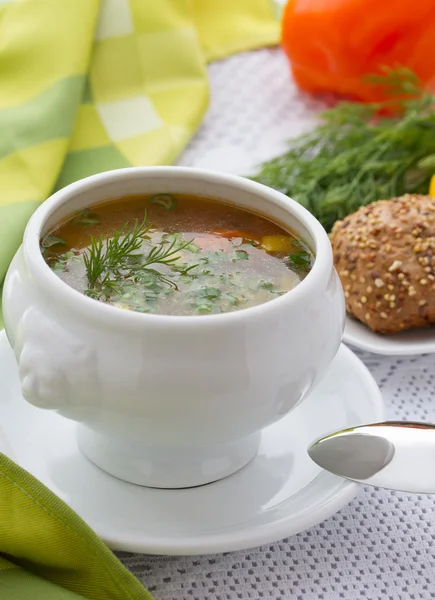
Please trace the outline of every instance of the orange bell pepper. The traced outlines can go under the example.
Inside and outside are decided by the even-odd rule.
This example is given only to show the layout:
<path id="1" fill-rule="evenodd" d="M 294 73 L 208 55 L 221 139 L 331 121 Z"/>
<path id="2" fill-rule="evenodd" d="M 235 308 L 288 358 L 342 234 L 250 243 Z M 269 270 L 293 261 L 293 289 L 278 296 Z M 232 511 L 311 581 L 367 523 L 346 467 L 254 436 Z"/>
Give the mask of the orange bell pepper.
<path id="1" fill-rule="evenodd" d="M 435 89 L 435 0 L 289 0 L 283 15 L 282 28 L 282 46 L 290 61 L 295 80 L 302 89 L 311 92 L 332 92 L 361 101 L 377 101 L 386 99 L 382 91 L 362 79 L 367 74 L 378 73 L 383 66 L 394 68 L 405 66 L 414 71 L 428 88 Z"/>

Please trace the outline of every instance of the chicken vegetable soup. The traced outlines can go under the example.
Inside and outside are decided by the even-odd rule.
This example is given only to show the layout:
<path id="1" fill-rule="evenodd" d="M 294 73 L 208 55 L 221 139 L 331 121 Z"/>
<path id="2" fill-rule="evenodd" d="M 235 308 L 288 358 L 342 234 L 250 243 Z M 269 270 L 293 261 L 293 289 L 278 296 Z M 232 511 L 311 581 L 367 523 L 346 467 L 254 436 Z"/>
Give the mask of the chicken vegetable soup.
<path id="1" fill-rule="evenodd" d="M 128 310 L 169 315 L 201 315 L 228 312 L 254 306 L 271 300 L 294 288 L 310 271 L 314 258 L 308 246 L 293 234 L 262 216 L 220 201 L 195 196 L 163 194 L 148 196 L 135 196 L 102 203 L 81 211 L 59 224 L 44 236 L 41 242 L 41 250 L 48 265 L 67 284 L 91 298 Z"/>

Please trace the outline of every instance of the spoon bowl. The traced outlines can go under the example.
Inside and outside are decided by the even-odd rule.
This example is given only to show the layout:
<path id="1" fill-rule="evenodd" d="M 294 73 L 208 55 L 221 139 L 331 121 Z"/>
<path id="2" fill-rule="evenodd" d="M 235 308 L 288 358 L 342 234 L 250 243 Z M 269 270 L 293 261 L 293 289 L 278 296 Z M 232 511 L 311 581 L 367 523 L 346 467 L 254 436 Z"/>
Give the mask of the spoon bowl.
<path id="1" fill-rule="evenodd" d="M 338 476 L 364 484 L 406 492 L 435 494 L 435 425 L 415 422 L 396 422 L 392 421 L 368 424 L 335 432 L 316 440 L 308 449 L 308 454 L 314 462 L 324 469 Z"/>

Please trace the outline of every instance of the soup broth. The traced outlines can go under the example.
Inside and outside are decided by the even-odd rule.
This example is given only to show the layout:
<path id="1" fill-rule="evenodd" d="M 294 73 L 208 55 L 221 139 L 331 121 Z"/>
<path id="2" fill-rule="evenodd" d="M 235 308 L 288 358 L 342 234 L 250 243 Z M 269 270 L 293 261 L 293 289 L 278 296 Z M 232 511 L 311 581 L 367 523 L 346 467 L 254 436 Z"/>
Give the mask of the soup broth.
<path id="1" fill-rule="evenodd" d="M 169 315 L 197 315 L 223 313 L 254 306 L 271 300 L 294 288 L 310 271 L 314 257 L 308 246 L 293 234 L 264 217 L 216 200 L 188 195 L 157 194 L 122 198 L 93 206 L 74 215 L 58 225 L 41 239 L 41 249 L 47 263 L 63 281 L 83 294 L 123 309 Z"/>

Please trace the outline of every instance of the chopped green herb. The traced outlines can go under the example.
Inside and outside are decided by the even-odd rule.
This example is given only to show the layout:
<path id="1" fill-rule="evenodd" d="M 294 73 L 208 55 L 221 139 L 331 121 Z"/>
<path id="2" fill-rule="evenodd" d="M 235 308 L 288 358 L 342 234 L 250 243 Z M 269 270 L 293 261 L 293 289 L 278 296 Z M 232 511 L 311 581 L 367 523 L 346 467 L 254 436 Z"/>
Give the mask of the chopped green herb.
<path id="1" fill-rule="evenodd" d="M 187 250 L 192 253 L 196 254 L 196 253 L 200 252 L 200 248 L 193 243 L 189 243 L 185 248 Z"/>
<path id="2" fill-rule="evenodd" d="M 97 214 L 92 212 L 87 208 L 80 211 L 73 221 L 78 225 L 85 226 L 99 224 L 100 222 L 100 218 Z"/>
<path id="3" fill-rule="evenodd" d="M 241 302 L 239 298 L 236 296 L 232 294 L 224 294 L 222 297 L 223 299 L 228 301 L 231 305 L 236 306 L 240 305 Z"/>
<path id="4" fill-rule="evenodd" d="M 157 194 L 149 199 L 149 203 L 157 205 L 162 207 L 166 210 L 173 210 L 176 206 L 176 200 L 172 195 L 168 194 Z"/>
<path id="5" fill-rule="evenodd" d="M 293 253 L 289 254 L 289 261 L 295 265 L 309 267 L 311 264 L 311 257 L 310 255 L 307 251 L 303 250 L 301 252 L 297 253 Z"/>
<path id="6" fill-rule="evenodd" d="M 212 305 L 208 304 L 201 304 L 197 306 L 196 311 L 197 314 L 208 314 L 213 312 L 213 310 Z"/>
<path id="7" fill-rule="evenodd" d="M 44 249 L 49 248 L 55 246 L 66 246 L 66 241 L 60 237 L 52 234 L 47 234 L 42 240 L 41 244 Z"/>
<path id="8" fill-rule="evenodd" d="M 273 284 L 273 283 L 262 280 L 258 286 L 258 289 L 264 289 L 268 291 L 273 294 L 281 295 L 286 292 L 278 290 L 277 290 Z"/>
<path id="9" fill-rule="evenodd" d="M 200 298 L 206 298 L 212 300 L 220 297 L 221 293 L 219 289 L 214 288 L 210 287 L 202 287 L 198 292 L 197 296 Z"/>
<path id="10" fill-rule="evenodd" d="M 247 260 L 249 259 L 249 255 L 247 251 L 243 250 L 236 250 L 235 253 L 235 258 L 232 259 L 233 262 L 235 262 L 239 260 Z"/>

